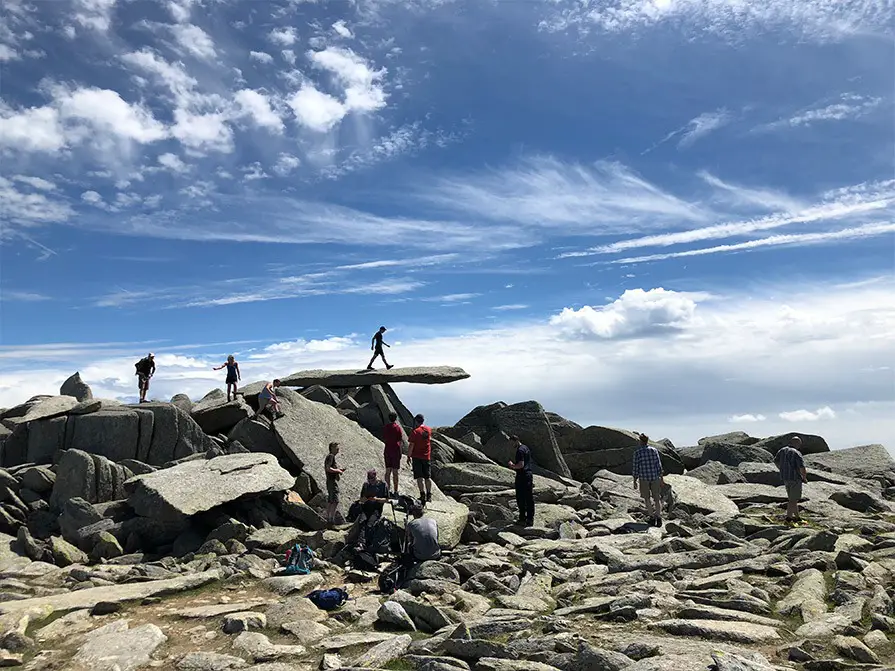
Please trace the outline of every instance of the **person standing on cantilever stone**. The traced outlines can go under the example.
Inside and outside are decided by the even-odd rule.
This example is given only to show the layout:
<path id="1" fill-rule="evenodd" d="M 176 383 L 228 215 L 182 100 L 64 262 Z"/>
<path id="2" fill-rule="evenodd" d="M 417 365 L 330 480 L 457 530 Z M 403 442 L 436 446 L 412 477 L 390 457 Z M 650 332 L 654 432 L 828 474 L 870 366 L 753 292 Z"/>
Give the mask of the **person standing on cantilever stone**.
<path id="1" fill-rule="evenodd" d="M 382 346 L 389 347 L 391 346 L 383 341 L 383 335 L 387 330 L 385 326 L 381 326 L 379 330 L 373 335 L 371 342 L 371 349 L 375 352 L 368 365 L 367 370 L 373 370 L 373 364 L 377 357 L 381 357 L 386 366 L 386 369 L 390 369 L 394 366 L 387 363 Z"/>

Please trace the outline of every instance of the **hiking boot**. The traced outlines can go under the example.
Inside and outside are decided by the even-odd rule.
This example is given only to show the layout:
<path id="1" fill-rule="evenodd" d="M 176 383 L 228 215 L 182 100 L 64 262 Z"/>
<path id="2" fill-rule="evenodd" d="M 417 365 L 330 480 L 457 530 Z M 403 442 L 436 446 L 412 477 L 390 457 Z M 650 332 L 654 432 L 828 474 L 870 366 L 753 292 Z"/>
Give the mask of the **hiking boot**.
<path id="1" fill-rule="evenodd" d="M 389 370 L 393 368 L 395 366 L 393 365 L 386 365 L 386 369 Z"/>
<path id="2" fill-rule="evenodd" d="M 662 527 L 663 522 L 661 516 L 658 516 L 654 518 L 654 526 L 658 527 Z"/>
<path id="3" fill-rule="evenodd" d="M 426 502 L 431 502 L 432 498 L 431 492 L 430 492 L 426 494 Z"/>

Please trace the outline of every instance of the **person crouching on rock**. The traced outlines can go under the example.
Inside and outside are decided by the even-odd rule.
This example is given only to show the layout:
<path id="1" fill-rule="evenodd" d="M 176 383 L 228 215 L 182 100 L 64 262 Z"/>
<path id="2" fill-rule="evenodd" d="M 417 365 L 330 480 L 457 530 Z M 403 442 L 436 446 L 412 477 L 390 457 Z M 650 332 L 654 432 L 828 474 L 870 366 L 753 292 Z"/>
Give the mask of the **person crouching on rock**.
<path id="1" fill-rule="evenodd" d="M 508 466 L 516 472 L 515 481 L 516 496 L 518 511 L 518 522 L 519 526 L 531 527 L 534 522 L 534 509 L 533 476 L 531 462 L 531 450 L 521 442 L 518 436 L 514 435 L 509 438 L 516 450 L 515 460 L 509 462 Z"/>
<path id="2" fill-rule="evenodd" d="M 256 418 L 261 415 L 264 410 L 269 406 L 273 414 L 273 418 L 277 419 L 284 416 L 280 409 L 279 400 L 275 392 L 276 388 L 280 386 L 281 382 L 279 379 L 274 379 L 272 383 L 266 383 L 259 394 L 258 400 L 259 408 L 254 417 Z"/>
<path id="3" fill-rule="evenodd" d="M 142 359 L 135 364 L 136 372 L 138 379 L 139 400 L 140 404 L 146 402 L 146 397 L 149 387 L 149 381 L 154 374 L 156 369 L 154 359 L 154 354 L 150 352 L 147 356 Z"/>
<path id="4" fill-rule="evenodd" d="M 432 501 L 431 491 L 432 489 L 431 474 L 431 429 L 424 424 L 426 418 L 421 414 L 417 414 L 414 419 L 415 427 L 409 438 L 410 446 L 407 462 L 412 466 L 413 476 L 418 485 L 420 496 L 420 501 L 424 503 Z"/>
<path id="5" fill-rule="evenodd" d="M 362 513 L 365 517 L 368 524 L 376 522 L 382 514 L 384 505 L 388 501 L 389 495 L 387 483 L 378 478 L 378 474 L 375 468 L 367 471 L 367 480 L 363 485 L 361 490 L 360 497 L 362 508 Z"/>
<path id="6" fill-rule="evenodd" d="M 635 452 L 633 458 L 632 471 L 634 488 L 638 489 L 639 480 L 639 491 L 644 500 L 645 511 L 650 523 L 657 527 L 662 527 L 662 511 L 661 488 L 664 483 L 663 470 L 660 456 L 658 450 L 649 444 L 649 438 L 644 434 L 639 434 L 640 445 Z"/>
<path id="7" fill-rule="evenodd" d="M 328 503 L 326 513 L 326 521 L 331 526 L 335 524 L 339 501 L 339 484 L 340 476 L 347 469 L 339 467 L 336 458 L 340 450 L 340 446 L 338 442 L 331 442 L 329 445 L 329 452 L 324 461 L 324 468 L 326 476 L 326 480 Z"/>
<path id="8" fill-rule="evenodd" d="M 383 335 L 387 330 L 385 326 L 381 326 L 379 330 L 373 335 L 371 343 L 371 349 L 375 352 L 368 365 L 367 370 L 373 370 L 373 364 L 378 356 L 381 358 L 387 369 L 393 368 L 393 365 L 388 364 L 383 351 L 383 346 L 388 347 L 391 346 L 383 341 Z"/>
<path id="9" fill-rule="evenodd" d="M 403 430 L 397 420 L 397 414 L 393 412 L 389 414 L 389 423 L 384 426 L 383 433 L 384 447 L 385 481 L 386 485 L 391 487 L 391 491 L 397 495 L 399 488 L 399 472 L 401 467 L 402 449 L 406 440 Z"/>
<path id="10" fill-rule="evenodd" d="M 212 368 L 216 371 L 227 367 L 226 383 L 227 387 L 227 401 L 231 401 L 231 386 L 232 388 L 232 397 L 235 401 L 237 390 L 237 384 L 241 377 L 238 364 L 233 355 L 229 355 L 226 362 L 220 366 Z"/>

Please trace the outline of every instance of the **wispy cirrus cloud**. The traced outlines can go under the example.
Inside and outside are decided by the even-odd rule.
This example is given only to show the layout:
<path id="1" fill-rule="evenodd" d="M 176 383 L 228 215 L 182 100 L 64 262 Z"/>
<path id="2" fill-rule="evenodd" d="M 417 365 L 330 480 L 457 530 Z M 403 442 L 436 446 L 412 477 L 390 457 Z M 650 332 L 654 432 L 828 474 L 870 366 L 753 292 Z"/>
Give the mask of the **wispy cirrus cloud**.
<path id="1" fill-rule="evenodd" d="M 826 122 L 837 121 L 857 120 L 873 111 L 881 105 L 882 98 L 849 93 L 840 95 L 838 102 L 804 109 L 787 118 L 782 118 L 770 123 L 761 125 L 755 128 L 753 132 L 764 132 L 807 127 Z"/>
<path id="2" fill-rule="evenodd" d="M 725 109 L 720 109 L 715 111 L 703 113 L 689 121 L 679 128 L 671 132 L 641 154 L 644 155 L 654 150 L 663 144 L 677 138 L 677 145 L 678 149 L 684 149 L 717 130 L 727 125 L 732 119 L 732 115 Z"/>
<path id="3" fill-rule="evenodd" d="M 8 301 L 25 302 L 42 302 L 52 300 L 51 296 L 35 292 L 4 289 L 0 289 L 0 301 L 4 302 Z"/>

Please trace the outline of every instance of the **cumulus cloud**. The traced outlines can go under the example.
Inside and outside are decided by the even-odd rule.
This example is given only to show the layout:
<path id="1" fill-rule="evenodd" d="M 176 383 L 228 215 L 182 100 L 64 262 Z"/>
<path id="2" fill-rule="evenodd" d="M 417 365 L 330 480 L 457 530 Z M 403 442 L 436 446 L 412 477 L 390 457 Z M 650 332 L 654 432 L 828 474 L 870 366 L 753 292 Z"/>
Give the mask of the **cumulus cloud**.
<path id="1" fill-rule="evenodd" d="M 197 58 L 209 60 L 215 58 L 217 54 L 212 38 L 203 30 L 197 26 L 189 24 L 179 24 L 172 27 L 175 38 L 180 46 L 184 51 Z"/>
<path id="2" fill-rule="evenodd" d="M 269 100 L 263 93 L 249 89 L 242 89 L 236 93 L 234 97 L 241 110 L 241 114 L 250 117 L 258 126 L 266 128 L 276 133 L 281 133 L 283 129 L 283 123 L 281 118 L 273 109 Z"/>
<path id="3" fill-rule="evenodd" d="M 273 63 L 274 59 L 269 53 L 256 51 L 250 51 L 249 55 L 250 59 L 261 63 L 268 64 Z"/>
<path id="4" fill-rule="evenodd" d="M 345 106 L 338 100 L 332 96 L 322 92 L 310 84 L 306 84 L 287 101 L 293 112 L 296 119 L 300 124 L 313 131 L 320 132 L 327 132 L 336 126 L 344 117 L 346 113 Z"/>
<path id="5" fill-rule="evenodd" d="M 294 27 L 288 26 L 287 27 L 279 28 L 271 30 L 267 37 L 272 43 L 283 46 L 292 46 L 298 39 L 297 33 Z"/>
<path id="6" fill-rule="evenodd" d="M 655 288 L 646 291 L 639 289 L 626 290 L 621 297 L 605 306 L 595 308 L 586 305 L 578 309 L 564 308 L 561 313 L 551 318 L 550 323 L 567 337 L 609 339 L 648 336 L 682 330 L 693 321 L 698 303 L 704 296 L 671 291 L 663 288 Z"/>
<path id="7" fill-rule="evenodd" d="M 814 411 L 803 409 L 778 413 L 780 418 L 788 422 L 813 422 L 824 419 L 835 419 L 837 415 L 834 410 L 828 406 L 824 406 Z"/>
<path id="8" fill-rule="evenodd" d="M 734 415 L 729 418 L 729 422 L 737 424 L 744 423 L 753 423 L 762 422 L 766 420 L 765 416 L 761 414 L 741 414 L 739 415 Z"/>

